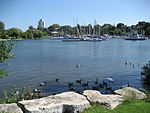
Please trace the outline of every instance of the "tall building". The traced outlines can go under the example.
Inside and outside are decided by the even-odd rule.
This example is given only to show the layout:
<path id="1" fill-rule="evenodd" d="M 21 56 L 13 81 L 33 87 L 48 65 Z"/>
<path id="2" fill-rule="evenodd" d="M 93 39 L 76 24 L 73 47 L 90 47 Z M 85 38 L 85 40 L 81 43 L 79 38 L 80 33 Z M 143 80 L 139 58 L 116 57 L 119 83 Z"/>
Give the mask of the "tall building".
<path id="1" fill-rule="evenodd" d="M 42 19 L 40 19 L 38 23 L 38 28 L 45 28 L 45 21 Z"/>

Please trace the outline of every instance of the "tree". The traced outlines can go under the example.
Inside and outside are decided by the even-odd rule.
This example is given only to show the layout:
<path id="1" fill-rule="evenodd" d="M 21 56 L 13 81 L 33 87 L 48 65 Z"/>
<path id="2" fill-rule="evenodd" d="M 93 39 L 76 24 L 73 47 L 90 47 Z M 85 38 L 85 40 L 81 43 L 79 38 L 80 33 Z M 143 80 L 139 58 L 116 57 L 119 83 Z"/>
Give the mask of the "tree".
<path id="1" fill-rule="evenodd" d="M 14 43 L 11 41 L 8 42 L 4 41 L 0 41 L 0 64 L 5 62 L 5 60 L 8 60 L 14 57 L 14 55 L 10 53 L 13 47 Z M 4 77 L 8 75 L 8 74 L 4 69 L 0 68 L 0 77 Z"/>
<path id="2" fill-rule="evenodd" d="M 3 31 L 5 29 L 5 25 L 1 20 L 0 22 L 0 31 Z"/>
<path id="3" fill-rule="evenodd" d="M 8 36 L 9 36 L 14 39 L 21 38 L 21 36 L 23 32 L 21 29 L 16 28 L 12 28 L 8 30 L 7 31 Z"/>
<path id="4" fill-rule="evenodd" d="M 143 76 L 144 85 L 149 86 L 150 86 L 150 61 L 142 68 L 143 70 L 144 78 Z"/>
<path id="5" fill-rule="evenodd" d="M 122 23 L 118 23 L 117 26 L 117 28 L 122 29 L 124 26 L 124 24 Z"/>

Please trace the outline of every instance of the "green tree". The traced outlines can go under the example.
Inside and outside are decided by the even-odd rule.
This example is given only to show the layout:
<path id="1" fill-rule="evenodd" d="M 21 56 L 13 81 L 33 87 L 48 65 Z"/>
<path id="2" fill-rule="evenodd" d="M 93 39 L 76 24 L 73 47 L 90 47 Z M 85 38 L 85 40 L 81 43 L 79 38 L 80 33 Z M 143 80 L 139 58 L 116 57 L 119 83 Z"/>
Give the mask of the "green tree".
<path id="1" fill-rule="evenodd" d="M 146 86 L 150 86 L 150 60 L 143 68 L 144 77 L 142 77 L 144 82 L 145 87 Z M 142 74 L 142 76 L 143 76 L 143 75 Z"/>
<path id="2" fill-rule="evenodd" d="M 10 38 L 14 39 L 23 38 L 21 36 L 23 32 L 21 29 L 16 28 L 12 28 L 8 30 L 7 29 L 7 33 Z"/>
<path id="3" fill-rule="evenodd" d="M 0 31 L 3 31 L 5 29 L 5 25 L 1 20 L 0 22 Z"/>
<path id="4" fill-rule="evenodd" d="M 124 28 L 124 24 L 122 23 L 118 23 L 117 26 L 117 28 L 121 29 Z"/>
<path id="5" fill-rule="evenodd" d="M 14 57 L 15 56 L 11 53 L 10 53 L 13 47 L 14 43 L 15 42 L 10 41 L 8 42 L 4 41 L 0 41 L 0 64 L 4 63 L 6 59 L 7 60 L 8 60 Z M 4 69 L 0 68 L 0 77 L 4 77 L 8 75 L 8 74 Z"/>

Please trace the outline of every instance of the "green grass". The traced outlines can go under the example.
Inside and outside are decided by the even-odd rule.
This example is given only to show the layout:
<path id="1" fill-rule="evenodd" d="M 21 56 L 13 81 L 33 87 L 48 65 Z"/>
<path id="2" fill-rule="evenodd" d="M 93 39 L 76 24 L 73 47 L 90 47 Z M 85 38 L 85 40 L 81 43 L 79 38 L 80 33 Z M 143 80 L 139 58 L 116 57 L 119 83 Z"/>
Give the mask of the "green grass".
<path id="1" fill-rule="evenodd" d="M 124 102 L 123 104 L 119 105 L 113 110 L 109 110 L 105 107 L 101 105 L 97 104 L 92 105 L 89 109 L 86 110 L 82 113 L 150 113 L 150 102 L 149 102 L 142 100 L 135 100 L 137 101 L 129 102 Z"/>

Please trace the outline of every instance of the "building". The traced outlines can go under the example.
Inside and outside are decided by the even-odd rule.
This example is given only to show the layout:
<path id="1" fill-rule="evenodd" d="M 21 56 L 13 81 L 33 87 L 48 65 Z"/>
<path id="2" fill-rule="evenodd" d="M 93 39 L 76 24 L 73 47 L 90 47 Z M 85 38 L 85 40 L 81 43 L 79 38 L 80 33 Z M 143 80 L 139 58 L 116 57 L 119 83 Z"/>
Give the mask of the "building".
<path id="1" fill-rule="evenodd" d="M 38 28 L 45 28 L 45 21 L 42 19 L 40 19 L 38 23 Z"/>

